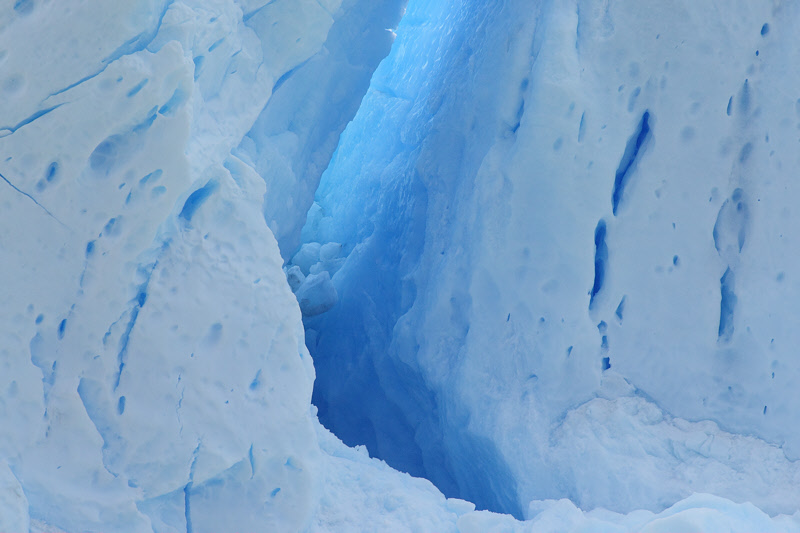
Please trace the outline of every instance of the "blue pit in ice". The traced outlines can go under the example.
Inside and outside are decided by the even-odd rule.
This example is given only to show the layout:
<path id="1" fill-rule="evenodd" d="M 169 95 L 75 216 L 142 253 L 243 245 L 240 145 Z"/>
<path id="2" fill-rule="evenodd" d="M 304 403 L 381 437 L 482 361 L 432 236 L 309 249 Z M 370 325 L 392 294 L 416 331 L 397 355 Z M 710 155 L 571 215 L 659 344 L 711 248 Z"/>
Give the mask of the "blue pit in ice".
<path id="1" fill-rule="evenodd" d="M 26 15 L 32 12 L 34 7 L 34 0 L 17 0 L 14 4 L 13 9 L 18 13 L 22 15 Z"/>
<path id="2" fill-rule="evenodd" d="M 214 180 L 211 180 L 200 188 L 191 193 L 185 202 L 183 207 L 178 217 L 188 222 L 191 221 L 196 212 L 215 191 L 218 187 L 218 183 Z"/>
<path id="3" fill-rule="evenodd" d="M 718 333 L 719 340 L 725 342 L 730 340 L 734 331 L 734 312 L 737 301 L 737 298 L 734 291 L 735 287 L 735 276 L 732 270 L 728 268 L 720 280 L 721 288 L 721 296 L 720 317 Z"/>
<path id="4" fill-rule="evenodd" d="M 605 280 L 608 258 L 608 248 L 605 241 L 606 237 L 606 224 L 604 220 L 600 220 L 597 225 L 594 238 L 595 248 L 595 273 L 593 286 L 590 295 L 590 309 L 592 308 L 596 297 L 602 289 Z"/>
<path id="5" fill-rule="evenodd" d="M 174 92 L 170 99 L 158 109 L 158 113 L 167 116 L 174 114 L 180 106 L 181 106 L 187 101 L 188 97 L 186 93 L 183 89 L 179 88 L 174 91 Z"/>
<path id="6" fill-rule="evenodd" d="M 650 124 L 651 116 L 649 111 L 645 111 L 634 133 L 629 139 L 615 175 L 614 186 L 612 196 L 612 211 L 615 216 L 623 198 L 623 192 L 629 183 L 631 175 L 635 169 L 636 165 L 642 154 L 651 136 L 651 131 Z"/>
<path id="7" fill-rule="evenodd" d="M 131 98 L 132 97 L 139 93 L 144 86 L 149 82 L 149 79 L 145 78 L 135 86 L 127 93 L 127 97 Z"/>

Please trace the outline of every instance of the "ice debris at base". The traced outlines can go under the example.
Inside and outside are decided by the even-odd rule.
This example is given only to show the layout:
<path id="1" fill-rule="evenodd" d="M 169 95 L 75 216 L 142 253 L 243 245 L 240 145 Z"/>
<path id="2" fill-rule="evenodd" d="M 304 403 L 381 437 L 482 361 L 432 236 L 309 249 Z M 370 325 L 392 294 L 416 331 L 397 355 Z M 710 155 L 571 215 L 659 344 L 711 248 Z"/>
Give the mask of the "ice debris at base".
<path id="1" fill-rule="evenodd" d="M 729 531 L 734 532 L 800 532 L 800 513 L 770 517 L 751 503 L 737 503 L 709 494 L 694 494 L 675 503 L 659 513 L 643 510 L 622 514 L 600 508 L 589 512 L 583 511 L 568 499 L 531 501 L 526 510 L 527 521 L 519 521 L 508 515 L 475 510 L 475 504 L 457 499 L 446 499 L 428 482 L 393 470 L 384 463 L 368 457 L 366 451 L 347 447 L 318 424 L 317 432 L 324 455 L 324 490 L 320 499 L 320 506 L 307 531 L 364 531 L 482 533 L 496 532 L 513 533 L 530 533 L 556 531 L 570 533 L 594 533 L 600 531 L 615 533 L 638 532 L 656 533 Z"/>
<path id="2" fill-rule="evenodd" d="M 655 2 L 409 0 L 392 0 L 156 0 L 104 1 L 13 0 L 0 5 L 0 394 L 0 531 L 625 531 L 800 531 L 798 457 L 796 327 L 787 301 L 797 301 L 794 205 L 796 107 L 793 34 L 799 8 L 742 2 L 727 10 L 685 0 L 667 9 Z"/>

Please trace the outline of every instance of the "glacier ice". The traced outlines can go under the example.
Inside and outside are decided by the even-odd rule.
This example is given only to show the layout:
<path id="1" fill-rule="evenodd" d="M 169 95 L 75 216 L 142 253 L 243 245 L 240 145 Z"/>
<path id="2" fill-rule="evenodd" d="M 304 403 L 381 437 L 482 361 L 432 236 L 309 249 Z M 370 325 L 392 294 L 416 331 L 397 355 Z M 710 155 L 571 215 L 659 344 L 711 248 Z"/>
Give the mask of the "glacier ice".
<path id="1" fill-rule="evenodd" d="M 0 5 L 0 302 L 0 531 L 540 531 L 800 530 L 796 374 L 794 200 L 798 111 L 792 31 L 800 14 L 794 5 L 575 1 L 560 3 L 489 0 L 135 0 L 129 2 L 16 0 Z"/>
<path id="2" fill-rule="evenodd" d="M 303 234 L 303 243 L 342 242 L 345 261 L 332 278 L 340 302 L 326 314 L 305 318 L 308 345 L 317 369 L 314 397 L 322 422 L 350 445 L 361 444 L 396 468 L 431 479 L 446 495 L 469 499 L 481 507 L 525 517 L 527 501 L 567 497 L 583 508 L 604 507 L 621 513 L 643 508 L 658 511 L 698 490 L 753 503 L 772 513 L 796 511 L 800 434 L 795 423 L 796 377 L 793 265 L 796 252 L 788 226 L 796 196 L 791 177 L 796 159 L 797 98 L 790 66 L 797 54 L 783 38 L 799 14 L 794 6 L 745 3 L 721 11 L 709 4 L 578 1 L 573 3 L 486 2 L 480 7 L 457 1 L 410 2 L 391 53 L 375 72 L 370 89 L 323 176 Z"/>
<path id="3" fill-rule="evenodd" d="M 12 282 L 2 288 L 2 404 L 3 525 L 10 530 L 47 527 L 68 531 L 169 531 L 302 529 L 315 508 L 321 456 L 309 403 L 314 370 L 305 348 L 299 309 L 284 277 L 278 246 L 263 217 L 267 181 L 235 154 L 285 73 L 321 54 L 335 20 L 360 12 L 358 3 L 305 3 L 301 14 L 297 2 L 136 2 L 126 4 L 27 2 L 25 9 L 3 8 L 2 40 L 4 103 L 0 109 L 5 134 L 0 138 L 3 184 L 2 274 Z M 391 43 L 373 34 L 362 37 L 377 55 Z M 344 92 L 339 101 L 358 101 L 359 94 Z M 277 34 L 268 27 L 280 22 L 284 33 Z M 337 65 L 328 65 L 328 76 L 335 77 Z"/>

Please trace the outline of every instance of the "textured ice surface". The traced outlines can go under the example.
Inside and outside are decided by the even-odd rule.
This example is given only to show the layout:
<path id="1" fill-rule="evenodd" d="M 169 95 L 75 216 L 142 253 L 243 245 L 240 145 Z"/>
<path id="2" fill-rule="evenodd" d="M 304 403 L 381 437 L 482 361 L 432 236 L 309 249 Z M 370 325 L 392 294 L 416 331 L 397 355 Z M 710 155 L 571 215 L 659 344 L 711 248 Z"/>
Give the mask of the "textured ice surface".
<path id="1" fill-rule="evenodd" d="M 524 516 L 529 500 L 568 497 L 584 509 L 602 506 L 622 513 L 642 508 L 658 511 L 698 490 L 741 501 L 751 501 L 771 513 L 796 511 L 800 430 L 796 422 L 798 358 L 795 218 L 798 114 L 792 31 L 800 14 L 794 5 L 744 2 L 728 4 L 577 1 L 564 3 L 429 1 L 410 2 L 390 56 L 381 64 L 321 183 L 303 233 L 304 243 L 342 243 L 344 262 L 331 277 L 340 302 L 325 314 L 306 318 L 307 342 L 317 369 L 314 398 L 322 422 L 350 445 L 360 444 L 399 469 L 430 478 L 446 495 L 473 500 L 479 507 Z"/>
<path id="2" fill-rule="evenodd" d="M 282 2 L 269 2 L 249 19 L 247 24 L 269 38 L 261 43 L 282 39 L 276 43 L 276 56 L 283 53 L 289 39 L 280 37 L 282 32 L 293 31 L 298 38 L 298 43 L 309 43 L 309 23 L 319 18 L 330 26 L 321 49 L 286 68 L 275 83 L 272 96 L 237 149 L 236 154 L 252 164 L 254 169 L 267 179 L 263 208 L 266 219 L 277 240 L 286 260 L 291 256 L 299 242 L 299 234 L 321 175 L 327 166 L 342 130 L 355 113 L 368 86 L 372 73 L 389 50 L 394 34 L 390 29 L 397 26 L 405 0 L 345 0 L 322 2 L 315 0 L 286 0 Z"/>
<path id="3" fill-rule="evenodd" d="M 309 405 L 314 371 L 304 344 L 300 310 L 285 280 L 278 245 L 263 216 L 268 179 L 232 153 L 249 133 L 286 74 L 322 52 L 334 22 L 359 12 L 359 3 L 191 1 L 79 2 L 20 1 L 4 4 L 0 16 L 0 150 L 1 260 L 0 353 L 0 512 L 3 531 L 27 530 L 30 517 L 36 528 L 76 531 L 146 531 L 301 530 L 317 506 L 322 458 Z M 361 95 L 348 88 L 333 107 L 338 114 L 327 123 L 330 149 Z M 377 58 L 390 45 L 385 24 L 362 38 Z M 303 99 L 282 102 L 285 113 L 299 112 Z M 327 65 L 330 78 L 340 65 Z M 323 96 L 316 112 L 325 114 Z"/>
<path id="4" fill-rule="evenodd" d="M 797 445 L 793 309 L 796 248 L 792 239 L 797 118 L 793 6 L 644 3 L 411 0 L 394 41 L 401 0 L 160 0 L 102 1 L 12 0 L 0 6 L 0 502 L 0 531 L 599 531 L 800 531 L 800 516 L 797 511 Z M 311 400 L 316 364 L 319 416 L 350 448 L 321 426 Z"/>

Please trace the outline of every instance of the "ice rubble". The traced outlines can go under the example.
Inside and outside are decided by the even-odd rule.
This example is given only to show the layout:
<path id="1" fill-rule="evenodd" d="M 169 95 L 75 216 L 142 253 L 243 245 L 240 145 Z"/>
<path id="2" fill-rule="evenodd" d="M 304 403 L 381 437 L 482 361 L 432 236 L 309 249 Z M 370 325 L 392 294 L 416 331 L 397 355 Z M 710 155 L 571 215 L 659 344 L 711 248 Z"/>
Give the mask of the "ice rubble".
<path id="1" fill-rule="evenodd" d="M 134 0 L 129 2 L 18 0 L 0 5 L 0 199 L 4 223 L 0 228 L 0 325 L 0 531 L 390 531 L 800 529 L 799 515 L 770 518 L 752 505 L 696 494 L 659 513 L 582 512 L 570 501 L 529 499 L 570 497 L 582 507 L 665 508 L 689 494 L 689 486 L 757 504 L 769 512 L 791 512 L 797 471 L 776 446 L 721 430 L 714 422 L 690 422 L 664 413 L 654 401 L 687 418 L 707 418 L 777 441 L 792 398 L 788 324 L 777 338 L 773 422 L 754 421 L 724 397 L 703 411 L 647 381 L 652 367 L 635 360 L 624 331 L 654 319 L 642 302 L 648 279 L 627 285 L 618 272 L 635 272 L 618 251 L 641 243 L 594 198 L 611 196 L 604 176 L 612 174 L 631 128 L 643 120 L 637 97 L 653 110 L 653 138 L 641 158 L 635 141 L 622 175 L 618 216 L 668 215 L 635 197 L 646 156 L 668 161 L 666 136 L 671 118 L 658 107 L 713 96 L 692 86 L 687 56 L 669 52 L 687 86 L 673 94 L 649 85 L 618 97 L 603 70 L 609 50 L 658 58 L 664 49 L 623 46 L 671 19 L 628 3 L 605 9 L 594 1 L 532 10 L 528 4 L 412 0 L 391 57 L 381 66 L 321 188 L 299 253 L 299 229 L 341 131 L 356 111 L 374 68 L 391 45 L 402 2 L 354 0 Z M 711 195 L 720 216 L 698 209 L 717 243 L 681 241 L 681 271 L 693 269 L 691 246 L 720 259 L 738 277 L 728 279 L 733 329 L 721 356 L 735 363 L 742 357 L 741 322 L 754 308 L 756 256 L 756 191 L 741 184 L 742 192 Z M 310 401 L 315 370 L 303 341 L 301 307 L 321 370 L 318 401 L 325 420 L 335 423 L 331 379 L 367 392 L 345 400 L 362 426 L 376 429 L 368 450 L 483 506 L 514 511 L 528 523 L 475 508 L 344 444 L 320 425 Z M 730 144 L 753 135 L 737 160 L 762 161 L 765 151 L 745 113 L 772 125 L 786 95 L 769 102 L 762 93 L 781 68 L 764 62 L 727 107 L 737 122 Z M 339 343 L 371 340 L 355 358 L 390 348 L 371 374 L 358 360 L 332 365 L 330 328 L 349 314 L 370 319 L 349 325 Z M 596 261 L 591 232 L 601 216 L 608 224 L 605 280 L 597 290 L 597 308 L 587 315 L 588 296 L 562 297 L 574 288 L 590 289 Z M 786 53 L 789 24 L 744 4 L 729 20 L 771 20 L 761 55 Z M 724 18 L 715 32 L 694 42 L 689 28 L 661 36 L 671 46 L 686 38 L 691 52 L 726 36 L 733 51 L 751 46 Z M 513 243 L 528 242 L 535 257 L 551 246 L 561 259 L 528 274 Z M 666 297 L 696 291 L 687 274 L 658 300 L 670 312 L 688 310 Z M 708 118 L 706 137 L 685 130 L 681 138 L 712 139 L 722 128 L 701 104 L 690 112 Z M 570 338 L 572 359 L 547 366 L 542 354 Z M 367 183 L 341 181 L 348 164 L 375 170 Z M 570 320 L 562 330 L 552 330 L 536 321 L 545 308 Z M 539 166 L 566 182 L 523 179 Z M 595 321 L 604 318 L 609 350 L 599 349 Z M 365 437 L 345 423 L 333 425 L 347 441 Z M 553 201 L 575 194 L 573 179 L 589 187 L 575 203 Z M 783 188 L 779 167 L 757 167 Z M 664 184 L 661 194 L 674 205 L 686 201 Z M 610 353 L 612 370 L 601 374 L 597 356 Z M 659 65 L 640 65 L 635 76 L 645 81 Z M 741 58 L 733 53 L 725 75 L 737 76 Z M 657 367 L 650 380 L 685 377 Z M 637 464 L 637 472 L 625 478 L 619 457 Z M 707 13 L 686 3 L 698 29 Z M 729 378 L 756 387 L 742 370 Z M 547 464 L 532 464 L 528 451 L 543 454 Z M 382 278 L 363 267 L 377 258 Z M 616 294 L 628 294 L 613 321 Z M 653 338 L 674 338 L 665 325 Z M 595 170 L 583 169 L 596 151 Z M 705 161 L 695 153 L 684 165 Z"/>

